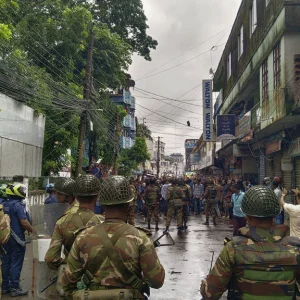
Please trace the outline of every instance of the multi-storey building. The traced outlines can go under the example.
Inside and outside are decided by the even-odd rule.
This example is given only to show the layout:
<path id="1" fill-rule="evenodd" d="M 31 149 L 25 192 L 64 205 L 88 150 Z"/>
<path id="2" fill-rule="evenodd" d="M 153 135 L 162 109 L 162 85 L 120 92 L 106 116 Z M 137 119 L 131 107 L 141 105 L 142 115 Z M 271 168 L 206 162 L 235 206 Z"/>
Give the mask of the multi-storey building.
<path id="1" fill-rule="evenodd" d="M 130 91 L 128 87 L 125 89 L 119 90 L 117 94 L 115 94 L 111 95 L 111 98 L 115 104 L 119 105 L 123 107 L 123 109 L 127 111 L 127 114 L 122 121 L 121 126 L 121 130 L 122 134 L 120 140 L 120 144 L 121 148 L 131 148 L 133 145 L 135 140 L 136 134 L 135 110 L 135 97 L 132 96 Z"/>
<path id="2" fill-rule="evenodd" d="M 217 152 L 217 156 L 223 159 L 225 172 L 252 178 L 257 184 L 266 176 L 282 176 L 285 186 L 289 188 L 294 185 L 300 187 L 300 145 L 297 139 L 300 135 L 299 125 L 300 87 L 300 2 L 296 0 L 243 0 L 240 7 L 224 51 L 214 77 L 214 91 L 221 93 L 220 101 L 215 106 L 216 114 L 222 115 L 231 114 L 236 115 L 236 140 L 224 141 L 221 149 Z"/>

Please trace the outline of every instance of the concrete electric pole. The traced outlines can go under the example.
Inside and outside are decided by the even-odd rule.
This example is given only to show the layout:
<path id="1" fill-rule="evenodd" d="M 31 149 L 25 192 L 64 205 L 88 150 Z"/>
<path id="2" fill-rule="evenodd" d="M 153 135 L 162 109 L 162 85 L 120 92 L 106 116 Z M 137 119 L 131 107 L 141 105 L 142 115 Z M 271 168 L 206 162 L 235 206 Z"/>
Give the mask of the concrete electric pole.
<path id="1" fill-rule="evenodd" d="M 91 30 L 89 36 L 89 42 L 88 53 L 85 79 L 84 90 L 83 95 L 86 102 L 86 107 L 87 105 L 91 95 L 92 75 L 92 63 L 93 55 L 94 37 L 94 33 L 92 29 Z M 84 110 L 81 115 L 78 142 L 78 154 L 76 167 L 75 172 L 75 178 L 76 178 L 81 174 L 82 168 L 83 159 L 84 147 L 84 142 L 86 130 L 87 120 L 87 112 L 88 111 Z"/>

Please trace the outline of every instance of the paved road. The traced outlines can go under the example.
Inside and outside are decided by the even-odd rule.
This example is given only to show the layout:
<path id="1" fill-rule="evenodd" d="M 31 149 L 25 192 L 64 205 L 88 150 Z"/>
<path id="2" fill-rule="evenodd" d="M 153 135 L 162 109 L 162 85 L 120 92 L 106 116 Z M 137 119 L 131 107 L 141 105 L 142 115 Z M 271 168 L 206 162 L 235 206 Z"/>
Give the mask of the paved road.
<path id="1" fill-rule="evenodd" d="M 170 232 L 176 242 L 175 246 L 169 247 L 162 247 L 157 249 L 159 257 L 166 270 L 166 276 L 165 283 L 162 289 L 158 290 L 151 290 L 151 299 L 160 300 L 200 300 L 199 287 L 201 281 L 209 271 L 213 253 L 215 262 L 223 246 L 223 240 L 225 236 L 230 236 L 232 231 L 223 221 L 219 220 L 220 225 L 216 227 L 212 226 L 205 226 L 201 224 L 204 222 L 204 217 L 196 216 L 191 216 L 187 233 L 177 237 L 175 221 L 173 221 Z M 26 257 L 22 274 L 22 286 L 31 291 L 32 283 L 32 244 L 28 244 Z M 18 297 L 14 299 L 20 300 L 31 299 L 38 300 L 42 298 L 33 295 L 26 297 Z M 153 235 L 153 239 L 162 234 L 163 224 L 160 224 L 161 230 Z M 145 225 L 142 218 L 138 217 L 138 223 L 143 226 Z M 11 299 L 6 296 L 1 299 Z"/>

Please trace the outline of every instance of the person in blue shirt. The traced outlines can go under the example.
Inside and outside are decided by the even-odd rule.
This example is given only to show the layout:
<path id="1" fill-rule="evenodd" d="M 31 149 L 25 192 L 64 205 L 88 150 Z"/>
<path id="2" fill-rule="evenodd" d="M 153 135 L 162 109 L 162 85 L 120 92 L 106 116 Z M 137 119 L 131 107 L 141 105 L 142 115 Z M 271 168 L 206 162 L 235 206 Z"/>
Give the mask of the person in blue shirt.
<path id="1" fill-rule="evenodd" d="M 11 185 L 7 187 L 6 192 L 8 199 L 7 201 L 3 203 L 3 209 L 5 214 L 9 215 L 10 219 L 11 232 L 9 240 L 3 247 L 7 253 L 2 258 L 2 274 L 3 278 L 2 287 L 2 294 L 10 294 L 11 297 L 23 296 L 28 294 L 28 291 L 24 291 L 20 285 L 20 277 L 23 265 L 26 250 L 25 235 L 25 231 L 33 232 L 33 228 L 29 222 L 25 206 L 22 201 L 26 198 L 26 187 L 20 183 L 15 185 Z"/>
<path id="2" fill-rule="evenodd" d="M 245 215 L 242 211 L 241 209 L 242 203 L 245 193 L 240 189 L 240 185 L 239 184 L 235 184 L 231 186 L 231 190 L 233 194 L 231 198 L 231 200 L 233 207 L 233 230 L 234 228 L 233 236 L 237 236 L 238 234 L 238 230 L 241 228 L 246 226 L 246 220 Z"/>
<path id="3" fill-rule="evenodd" d="M 46 191 L 49 195 L 45 200 L 44 204 L 54 204 L 58 203 L 58 202 L 55 192 L 54 188 L 54 184 L 51 183 L 46 186 Z"/>

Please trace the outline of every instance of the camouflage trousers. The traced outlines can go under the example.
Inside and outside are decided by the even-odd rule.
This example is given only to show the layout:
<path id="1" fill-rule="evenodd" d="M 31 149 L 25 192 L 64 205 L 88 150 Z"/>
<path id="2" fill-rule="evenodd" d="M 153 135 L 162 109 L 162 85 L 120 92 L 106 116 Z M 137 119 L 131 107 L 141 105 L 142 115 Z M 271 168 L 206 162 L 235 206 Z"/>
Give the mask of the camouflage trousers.
<path id="1" fill-rule="evenodd" d="M 168 213 L 167 212 L 166 223 L 166 227 L 169 227 L 171 223 L 171 221 L 175 212 L 176 212 L 177 222 L 177 227 L 182 227 L 183 225 L 183 206 L 174 207 L 176 206 L 171 202 L 169 202 Z"/>
<path id="2" fill-rule="evenodd" d="M 134 202 L 135 203 L 131 203 L 133 204 L 129 206 L 127 216 L 127 220 L 128 224 L 133 225 L 131 226 L 135 226 L 135 217 L 136 203 Z"/>
<path id="3" fill-rule="evenodd" d="M 205 212 L 207 219 L 210 215 L 211 216 L 216 219 L 217 213 L 215 208 L 216 202 L 215 200 L 207 199 L 205 205 Z"/>
<path id="4" fill-rule="evenodd" d="M 151 223 L 152 217 L 154 217 L 154 220 L 157 225 L 159 221 L 159 203 L 157 202 L 151 205 L 147 205 L 147 219 L 148 223 Z"/>

